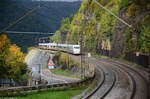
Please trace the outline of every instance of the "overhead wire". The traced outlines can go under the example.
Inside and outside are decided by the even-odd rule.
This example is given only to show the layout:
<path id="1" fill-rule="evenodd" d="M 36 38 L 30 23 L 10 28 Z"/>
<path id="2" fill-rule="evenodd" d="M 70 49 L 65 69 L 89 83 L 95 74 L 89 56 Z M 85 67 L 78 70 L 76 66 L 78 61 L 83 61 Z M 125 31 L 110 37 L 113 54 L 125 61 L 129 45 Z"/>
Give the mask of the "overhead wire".
<path id="1" fill-rule="evenodd" d="M 25 7 L 24 8 L 29 10 L 28 13 L 27 13 L 23 16 L 21 17 L 17 20 L 9 24 L 10 25 L 2 30 L 1 31 L 0 33 L 5 33 L 5 31 L 17 24 L 21 21 L 26 17 L 30 15 L 31 12 L 31 15 L 33 11 L 34 12 L 40 16 L 41 16 L 47 19 L 51 19 L 49 16 L 42 14 L 36 11 L 38 7 L 39 8 L 40 8 L 44 7 L 48 9 L 49 9 L 48 6 L 44 5 L 43 6 L 40 0 L 39 3 L 36 8 L 30 8 L 23 6 L 19 8 Z M 48 27 L 47 24 L 46 26 Z M 30 12 L 30 10 L 31 10 L 31 11 Z M 17 32 L 17 34 L 18 34 L 18 33 Z"/>
<path id="2" fill-rule="evenodd" d="M 37 34 L 42 35 L 40 34 L 46 35 L 50 34 L 53 35 L 55 33 L 49 33 L 37 32 L 26 32 L 14 31 L 5 31 L 5 33 L 12 34 Z"/>
<path id="3" fill-rule="evenodd" d="M 130 28 L 132 28 L 132 25 L 128 24 L 127 22 L 116 15 L 108 9 L 106 8 L 101 4 L 97 1 L 96 0 L 92 0 L 103 9 L 109 13 L 120 21 L 126 25 Z"/>
<path id="4" fill-rule="evenodd" d="M 28 12 L 21 17 L 19 18 L 15 21 L 11 23 L 5 28 L 0 31 L 0 33 L 5 33 L 7 31 L 7 33 L 11 33 L 9 32 L 7 30 L 12 27 L 19 23 L 21 21 L 25 18 L 30 15 L 34 12 L 36 12 L 36 14 L 38 14 L 40 16 L 44 17 L 48 19 L 52 19 L 51 18 L 36 11 L 38 7 L 39 8 L 44 7 L 44 5 L 43 7 L 40 0 L 39 3 L 36 8 L 27 8 L 29 7 L 21 6 L 29 10 Z M 18 33 L 20 32 L 13 31 L 12 32 L 18 34 L 20 34 Z M 27 34 L 29 34 L 27 32 L 25 33 L 26 32 L 22 32 L 19 33 Z M 33 33 L 33 31 L 31 34 L 37 34 L 35 32 Z M 54 33 L 49 33 L 52 34 Z M 21 7 L 20 6 L 20 8 L 21 8 Z"/>
<path id="5" fill-rule="evenodd" d="M 5 31 L 6 31 L 10 28 L 14 26 L 24 19 L 25 18 L 30 15 L 39 8 L 41 7 L 37 6 L 38 7 L 34 8 L 28 12 L 26 13 L 22 16 L 8 25 L 8 26 L 1 30 L 0 33 L 5 33 Z"/>
<path id="6" fill-rule="evenodd" d="M 42 14 L 37 11 L 35 11 L 35 13 L 38 17 L 39 16 L 46 18 L 48 20 L 52 19 L 48 16 L 43 14 Z M 28 10 L 29 10 L 33 9 L 28 7 L 23 6 L 22 7 Z M 50 27 L 46 24 L 45 23 L 46 27 Z M 41 5 L 41 8 L 45 7 Z M 20 8 L 21 8 L 21 7 L 20 6 Z M 40 24 L 40 23 L 39 22 L 39 24 Z M 42 25 L 43 25 L 43 24 L 42 23 Z"/>
<path id="7" fill-rule="evenodd" d="M 43 17 L 47 19 L 51 19 L 49 16 L 42 14 L 36 11 L 36 15 L 37 13 L 38 15 Z M 23 6 L 25 8 L 31 10 L 31 8 Z M 43 9 L 44 6 L 41 5 Z"/>

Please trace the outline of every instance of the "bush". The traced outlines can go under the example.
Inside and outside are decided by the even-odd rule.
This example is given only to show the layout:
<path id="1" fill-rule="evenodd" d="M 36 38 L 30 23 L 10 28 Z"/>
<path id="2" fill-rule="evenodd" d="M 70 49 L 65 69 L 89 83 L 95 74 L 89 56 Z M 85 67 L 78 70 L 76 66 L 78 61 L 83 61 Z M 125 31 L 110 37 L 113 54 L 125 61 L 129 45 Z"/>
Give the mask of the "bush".
<path id="1" fill-rule="evenodd" d="M 59 52 L 54 55 L 54 59 L 53 59 L 55 63 L 55 64 L 63 66 L 62 67 L 62 69 L 71 69 L 76 66 L 78 66 L 78 62 L 77 64 L 73 59 L 72 60 L 70 56 L 64 53 L 61 53 Z"/>
<path id="2" fill-rule="evenodd" d="M 128 7 L 129 4 L 131 0 L 122 0 L 120 6 L 121 8 L 126 7 L 124 8 Z"/>

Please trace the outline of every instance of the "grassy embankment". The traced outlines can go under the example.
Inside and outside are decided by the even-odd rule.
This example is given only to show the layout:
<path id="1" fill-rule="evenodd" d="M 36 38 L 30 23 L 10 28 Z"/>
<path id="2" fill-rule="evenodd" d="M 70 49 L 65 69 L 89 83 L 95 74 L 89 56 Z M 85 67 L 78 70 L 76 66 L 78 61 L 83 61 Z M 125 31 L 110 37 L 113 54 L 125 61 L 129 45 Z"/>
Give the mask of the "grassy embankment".
<path id="1" fill-rule="evenodd" d="M 79 76 L 75 76 L 72 72 L 66 69 L 65 70 L 63 69 L 55 69 L 50 71 L 53 71 L 51 72 L 57 75 L 60 75 L 74 78 L 81 78 Z"/>
<path id="2" fill-rule="evenodd" d="M 70 99 L 72 97 L 77 95 L 81 93 L 85 88 L 82 87 L 82 88 L 71 89 L 58 91 L 52 91 L 51 89 L 51 91 L 36 93 L 37 94 L 32 94 L 21 96 L 12 97 L 11 98 L 16 99 Z M 3 99 L 3 97 L 0 97 L 0 99 Z M 6 98 L 10 98 L 10 97 L 4 97 Z"/>

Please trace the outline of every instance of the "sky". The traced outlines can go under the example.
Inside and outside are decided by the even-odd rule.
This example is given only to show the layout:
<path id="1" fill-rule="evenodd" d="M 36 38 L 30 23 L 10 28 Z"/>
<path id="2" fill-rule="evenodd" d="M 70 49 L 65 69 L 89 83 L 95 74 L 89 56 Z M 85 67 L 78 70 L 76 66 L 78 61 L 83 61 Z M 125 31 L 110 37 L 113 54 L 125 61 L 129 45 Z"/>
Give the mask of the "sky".
<path id="1" fill-rule="evenodd" d="M 34 1 L 64 1 L 68 2 L 79 1 L 83 1 L 81 0 L 31 0 Z"/>

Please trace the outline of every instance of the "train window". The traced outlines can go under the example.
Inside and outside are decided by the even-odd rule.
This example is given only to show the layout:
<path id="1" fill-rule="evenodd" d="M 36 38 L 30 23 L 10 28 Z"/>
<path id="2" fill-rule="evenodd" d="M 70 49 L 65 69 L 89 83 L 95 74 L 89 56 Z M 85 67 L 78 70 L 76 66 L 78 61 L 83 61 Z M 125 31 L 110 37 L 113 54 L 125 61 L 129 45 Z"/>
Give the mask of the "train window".
<path id="1" fill-rule="evenodd" d="M 73 47 L 76 49 L 80 49 L 80 47 Z"/>

